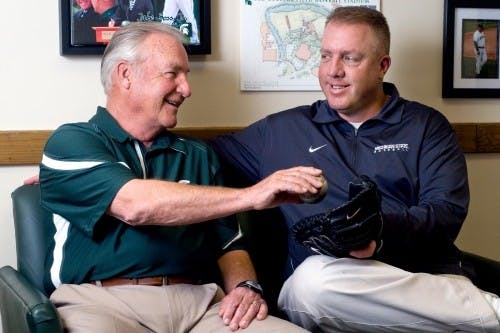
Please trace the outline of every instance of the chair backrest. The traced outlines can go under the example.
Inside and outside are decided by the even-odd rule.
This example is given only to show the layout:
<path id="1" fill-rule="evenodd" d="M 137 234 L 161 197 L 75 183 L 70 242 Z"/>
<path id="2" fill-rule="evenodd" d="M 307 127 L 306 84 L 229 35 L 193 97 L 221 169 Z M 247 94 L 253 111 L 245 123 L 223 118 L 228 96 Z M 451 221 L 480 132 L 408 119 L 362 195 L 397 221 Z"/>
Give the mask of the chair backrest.
<path id="1" fill-rule="evenodd" d="M 17 257 L 17 265 L 18 271 L 22 274 L 41 291 L 46 292 L 43 281 L 44 275 L 44 261 L 55 230 L 52 220 L 52 214 L 41 207 L 40 202 L 40 189 L 39 185 L 23 185 L 18 188 L 11 194 L 13 205 L 13 213 L 15 228 L 16 247 Z"/>

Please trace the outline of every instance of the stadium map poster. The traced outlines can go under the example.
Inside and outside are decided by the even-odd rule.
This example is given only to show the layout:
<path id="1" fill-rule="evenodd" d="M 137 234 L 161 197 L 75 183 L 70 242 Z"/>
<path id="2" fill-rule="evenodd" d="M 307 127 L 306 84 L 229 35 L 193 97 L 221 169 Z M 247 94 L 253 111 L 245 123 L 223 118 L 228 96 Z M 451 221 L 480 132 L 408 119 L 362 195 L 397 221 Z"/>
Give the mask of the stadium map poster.
<path id="1" fill-rule="evenodd" d="M 380 0 L 290 0 L 286 1 L 270 0 L 241 0 L 240 31 L 240 89 L 246 91 L 316 91 L 320 90 L 317 78 L 317 72 L 320 59 L 319 51 L 326 16 L 333 9 L 340 6 L 367 6 L 380 10 Z"/>

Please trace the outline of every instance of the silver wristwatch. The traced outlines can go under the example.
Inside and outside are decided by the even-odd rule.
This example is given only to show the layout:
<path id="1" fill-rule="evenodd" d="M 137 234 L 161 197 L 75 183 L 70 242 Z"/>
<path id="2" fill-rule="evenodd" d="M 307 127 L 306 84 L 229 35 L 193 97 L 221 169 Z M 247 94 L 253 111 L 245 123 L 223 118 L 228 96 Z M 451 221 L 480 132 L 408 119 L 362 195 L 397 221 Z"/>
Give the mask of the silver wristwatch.
<path id="1" fill-rule="evenodd" d="M 263 296 L 263 289 L 259 283 L 255 281 L 251 280 L 246 280 L 239 283 L 238 283 L 236 287 L 244 287 L 248 288 L 257 293 Z"/>

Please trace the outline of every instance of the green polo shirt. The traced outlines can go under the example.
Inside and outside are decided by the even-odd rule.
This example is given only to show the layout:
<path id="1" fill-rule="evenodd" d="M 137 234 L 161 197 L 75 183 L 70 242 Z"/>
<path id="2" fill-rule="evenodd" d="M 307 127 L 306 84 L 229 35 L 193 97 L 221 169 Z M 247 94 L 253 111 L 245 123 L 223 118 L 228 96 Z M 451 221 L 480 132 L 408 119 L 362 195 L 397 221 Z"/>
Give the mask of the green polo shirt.
<path id="1" fill-rule="evenodd" d="M 149 226 L 133 227 L 105 213 L 119 189 L 130 180 L 140 178 L 152 178 L 193 184 L 212 185 L 222 185 L 219 162 L 214 152 L 201 141 L 176 135 L 167 130 L 158 136 L 150 148 L 146 149 L 140 142 L 123 130 L 106 109 L 99 107 L 96 114 L 89 122 L 63 125 L 54 132 L 46 143 L 40 169 L 42 205 L 53 213 L 56 230 L 52 251 L 46 261 L 52 284 L 57 287 L 60 283 L 77 283 L 114 277 L 142 277 L 173 274 L 194 274 L 199 276 L 214 267 L 218 258 L 226 251 L 242 248 L 240 228 L 234 218 L 227 218 L 185 226 Z M 149 197 L 136 198 L 147 201 Z"/>

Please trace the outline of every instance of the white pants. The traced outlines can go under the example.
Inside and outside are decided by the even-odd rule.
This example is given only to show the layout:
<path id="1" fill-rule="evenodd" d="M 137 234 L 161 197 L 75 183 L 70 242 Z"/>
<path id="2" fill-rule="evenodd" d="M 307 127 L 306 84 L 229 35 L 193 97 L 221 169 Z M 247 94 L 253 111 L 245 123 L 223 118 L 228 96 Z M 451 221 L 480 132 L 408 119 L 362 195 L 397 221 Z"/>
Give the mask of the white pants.
<path id="1" fill-rule="evenodd" d="M 468 279 L 458 276 L 445 276 L 422 273 L 411 273 L 378 261 L 344 258 L 338 259 L 317 254 L 305 260 L 285 283 L 279 296 L 278 305 L 288 316 L 292 322 L 313 332 L 490 332 L 500 332 L 500 324 L 496 315 L 479 290 Z"/>
<path id="2" fill-rule="evenodd" d="M 478 74 L 479 75 L 483 66 L 487 61 L 487 56 L 485 48 L 483 47 L 484 48 L 479 48 L 479 50 L 477 54 L 476 55 L 476 74 Z"/>

